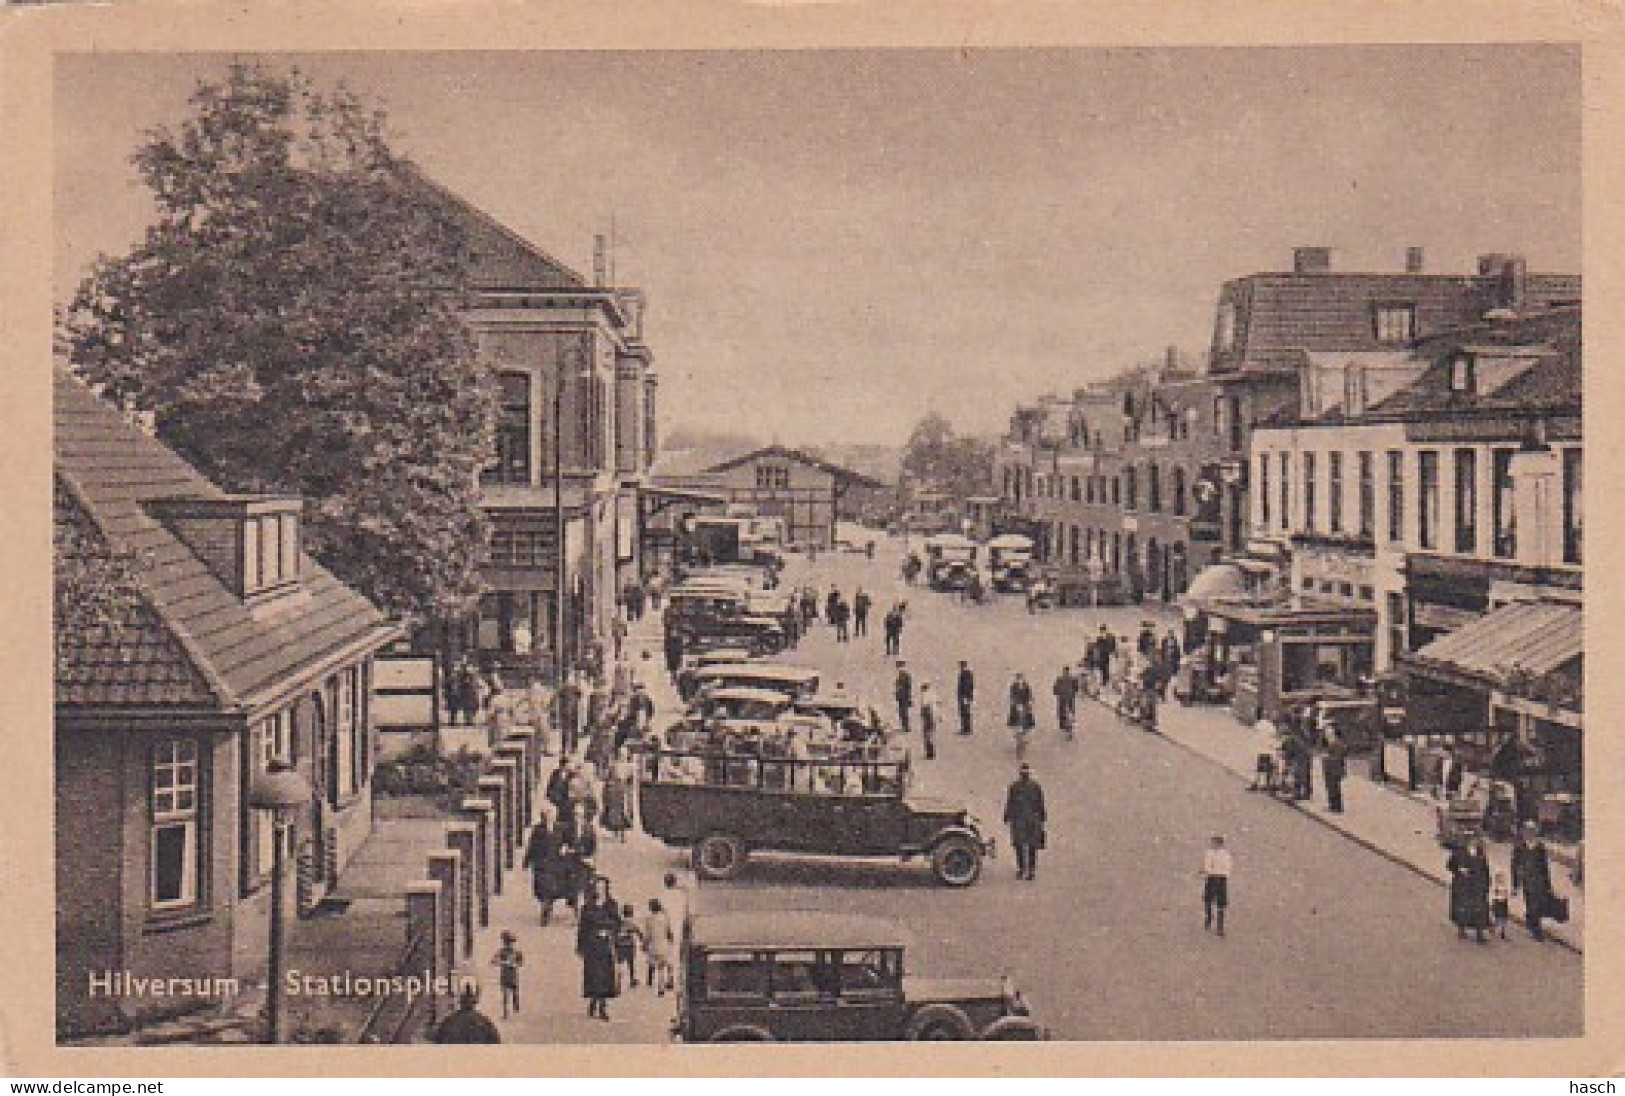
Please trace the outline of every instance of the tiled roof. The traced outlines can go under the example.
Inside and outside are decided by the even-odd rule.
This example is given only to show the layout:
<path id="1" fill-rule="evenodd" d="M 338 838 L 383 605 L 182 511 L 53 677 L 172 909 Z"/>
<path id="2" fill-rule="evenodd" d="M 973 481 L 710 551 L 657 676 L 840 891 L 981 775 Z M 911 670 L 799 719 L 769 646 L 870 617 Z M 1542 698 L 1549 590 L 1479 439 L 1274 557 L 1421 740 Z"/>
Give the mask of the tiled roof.
<path id="1" fill-rule="evenodd" d="M 1580 407 L 1582 390 L 1582 316 L 1579 308 L 1566 308 L 1473 326 L 1427 340 L 1417 352 L 1431 363 L 1412 384 L 1372 407 L 1378 415 L 1474 410 L 1571 410 Z M 1450 391 L 1451 358 L 1459 351 L 1468 350 L 1486 359 L 1501 349 L 1519 354 L 1519 367 L 1495 386 L 1485 385 L 1489 370 L 1480 379 L 1481 391 L 1473 396 Z"/>
<path id="2" fill-rule="evenodd" d="M 762 457 L 773 457 L 796 462 L 821 469 L 837 478 L 859 486 L 878 487 L 882 485 L 865 475 L 822 459 L 804 451 L 780 445 L 770 445 L 728 459 L 713 465 L 704 471 L 720 472 Z"/>
<path id="3" fill-rule="evenodd" d="M 219 499 L 225 494 L 157 440 L 141 432 L 65 371 L 58 369 L 54 384 L 55 462 L 57 477 L 82 513 L 59 514 L 59 519 L 91 521 L 115 548 L 132 552 L 146 562 L 140 576 L 147 604 L 130 630 L 115 640 L 105 636 L 78 637 L 58 661 L 58 705 L 241 707 L 282 685 L 325 656 L 362 641 L 383 644 L 391 635 L 377 609 L 308 557 L 303 561 L 300 588 L 252 611 L 185 543 L 152 515 L 146 504 L 156 499 Z"/>
<path id="4" fill-rule="evenodd" d="M 476 289 L 571 289 L 587 287 L 584 277 L 459 194 L 417 170 L 414 175 L 428 195 L 441 205 L 442 210 L 466 232 L 473 256 L 469 272 L 469 285 Z"/>

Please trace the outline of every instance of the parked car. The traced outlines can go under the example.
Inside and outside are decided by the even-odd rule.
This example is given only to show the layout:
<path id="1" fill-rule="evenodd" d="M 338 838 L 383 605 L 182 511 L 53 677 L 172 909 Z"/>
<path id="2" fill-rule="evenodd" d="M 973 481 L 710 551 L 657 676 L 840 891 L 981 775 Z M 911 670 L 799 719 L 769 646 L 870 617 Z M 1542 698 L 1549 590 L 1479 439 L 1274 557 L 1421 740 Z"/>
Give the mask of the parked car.
<path id="1" fill-rule="evenodd" d="M 1049 1032 L 1031 1017 L 1022 996 L 1008 977 L 944 979 L 914 976 L 907 970 L 910 942 L 891 920 L 820 912 L 766 911 L 690 916 L 683 931 L 683 975 L 673 1033 L 686 1042 L 973 1040 L 1045 1040 Z"/>
<path id="2" fill-rule="evenodd" d="M 773 653 L 783 649 L 786 643 L 785 630 L 777 619 L 750 612 L 748 594 L 720 588 L 685 589 L 679 586 L 670 592 L 663 624 L 667 631 L 680 631 L 701 644 L 725 642 L 731 645 L 743 645 L 756 654 Z"/>
<path id="3" fill-rule="evenodd" d="M 694 869 L 703 879 L 724 880 L 739 876 L 752 852 L 765 851 L 835 856 L 926 858 L 937 881 L 948 887 L 970 886 L 980 877 L 984 857 L 994 855 L 994 842 L 963 805 L 946 800 L 911 794 L 907 758 L 884 760 L 830 753 L 799 757 L 731 754 L 704 746 L 692 749 L 656 748 L 645 751 L 639 815 L 646 833 L 670 846 L 690 849 Z"/>
<path id="4" fill-rule="evenodd" d="M 743 687 L 772 690 L 792 698 L 813 695 L 817 692 L 821 674 L 815 670 L 768 661 L 752 661 L 740 663 L 713 664 L 697 670 L 695 679 L 701 692 L 713 687 Z"/>

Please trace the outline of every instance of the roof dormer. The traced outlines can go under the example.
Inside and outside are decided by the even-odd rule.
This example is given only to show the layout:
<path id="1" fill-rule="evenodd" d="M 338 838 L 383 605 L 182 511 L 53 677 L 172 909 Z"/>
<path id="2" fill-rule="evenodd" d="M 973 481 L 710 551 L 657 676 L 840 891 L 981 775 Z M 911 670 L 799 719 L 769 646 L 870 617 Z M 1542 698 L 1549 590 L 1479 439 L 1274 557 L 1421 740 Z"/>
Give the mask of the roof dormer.
<path id="1" fill-rule="evenodd" d="M 302 569 L 300 515 L 303 500 L 295 496 L 230 495 L 207 498 L 173 498 L 148 501 L 147 508 L 171 530 L 234 594 L 248 602 L 263 601 L 298 588 Z"/>

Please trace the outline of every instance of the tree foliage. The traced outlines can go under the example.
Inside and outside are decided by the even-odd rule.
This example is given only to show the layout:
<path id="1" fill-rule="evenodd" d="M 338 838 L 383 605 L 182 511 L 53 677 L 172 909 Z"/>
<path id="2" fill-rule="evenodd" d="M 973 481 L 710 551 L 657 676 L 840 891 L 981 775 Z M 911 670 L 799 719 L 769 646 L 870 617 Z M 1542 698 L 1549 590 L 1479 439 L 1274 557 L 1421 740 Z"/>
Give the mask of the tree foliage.
<path id="1" fill-rule="evenodd" d="M 993 449 L 991 443 L 977 437 L 958 434 L 950 423 L 938 413 L 931 412 L 915 426 L 904 449 L 901 468 L 911 481 L 925 488 L 945 492 L 961 499 L 987 492 L 992 484 Z"/>
<path id="2" fill-rule="evenodd" d="M 477 472 L 490 461 L 493 397 L 455 303 L 467 266 L 467 242 L 407 161 L 388 148 L 384 116 L 343 89 L 319 90 L 298 74 L 237 65 L 222 79 L 199 84 L 184 122 L 150 131 L 131 159 L 156 200 L 157 216 L 140 245 L 124 257 L 100 259 L 60 318 L 60 334 L 76 370 L 124 408 L 152 412 L 159 437 L 229 491 L 297 493 L 305 497 L 305 545 L 329 568 L 389 612 L 413 619 L 459 611 L 479 593 L 478 562 L 486 528 L 478 503 Z"/>
<path id="3" fill-rule="evenodd" d="M 53 552 L 55 646 L 58 665 L 77 644 L 96 636 L 116 637 L 134 623 L 145 604 L 140 578 L 148 562 L 134 553 L 113 547 L 58 483 L 54 489 Z"/>

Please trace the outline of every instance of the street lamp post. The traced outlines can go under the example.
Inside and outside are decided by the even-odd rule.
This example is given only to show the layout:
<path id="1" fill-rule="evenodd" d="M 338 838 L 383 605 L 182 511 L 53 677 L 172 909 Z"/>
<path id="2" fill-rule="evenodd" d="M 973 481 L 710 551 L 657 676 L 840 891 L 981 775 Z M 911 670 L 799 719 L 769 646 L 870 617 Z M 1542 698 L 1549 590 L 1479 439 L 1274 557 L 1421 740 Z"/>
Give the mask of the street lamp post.
<path id="1" fill-rule="evenodd" d="M 552 412 L 552 425 L 555 561 L 554 572 L 554 637 L 555 689 L 562 689 L 566 680 L 566 662 L 565 655 L 566 633 L 565 528 L 563 482 L 563 444 L 562 429 L 566 370 L 562 364 L 555 377 Z"/>
<path id="2" fill-rule="evenodd" d="M 283 985 L 286 852 L 286 832 L 298 810 L 309 804 L 313 794 L 308 781 L 284 761 L 272 761 L 266 772 L 254 780 L 249 793 L 249 807 L 269 813 L 274 829 L 274 838 L 269 945 L 267 1022 L 266 1043 L 281 1043 Z"/>

